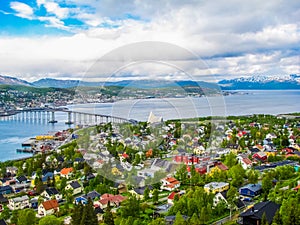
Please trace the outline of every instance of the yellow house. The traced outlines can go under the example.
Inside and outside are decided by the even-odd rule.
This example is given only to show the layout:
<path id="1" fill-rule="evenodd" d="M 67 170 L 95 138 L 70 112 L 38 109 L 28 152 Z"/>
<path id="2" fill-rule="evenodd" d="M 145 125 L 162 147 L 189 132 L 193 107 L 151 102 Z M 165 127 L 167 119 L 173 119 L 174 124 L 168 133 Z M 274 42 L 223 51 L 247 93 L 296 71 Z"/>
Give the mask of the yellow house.
<path id="1" fill-rule="evenodd" d="M 204 189 L 207 193 L 211 192 L 215 194 L 216 193 L 225 191 L 229 189 L 229 183 L 225 182 L 212 182 L 204 185 Z"/>

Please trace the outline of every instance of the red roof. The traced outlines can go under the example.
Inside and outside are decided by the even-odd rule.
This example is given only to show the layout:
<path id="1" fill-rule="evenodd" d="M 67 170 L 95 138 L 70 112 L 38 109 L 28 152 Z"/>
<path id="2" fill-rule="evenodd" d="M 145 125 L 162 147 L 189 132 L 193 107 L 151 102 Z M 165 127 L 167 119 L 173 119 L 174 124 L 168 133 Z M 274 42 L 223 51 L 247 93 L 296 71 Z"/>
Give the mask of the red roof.
<path id="1" fill-rule="evenodd" d="M 243 158 L 242 160 L 245 164 L 249 165 L 253 163 L 252 162 L 249 158 Z"/>
<path id="2" fill-rule="evenodd" d="M 73 172 L 73 168 L 72 167 L 70 168 L 63 168 L 60 173 L 63 175 L 67 175 L 72 172 Z"/>
<path id="3" fill-rule="evenodd" d="M 178 195 L 179 198 L 180 196 L 178 192 L 173 192 L 168 196 L 168 199 L 173 200 L 174 200 L 175 195 Z"/>
<path id="4" fill-rule="evenodd" d="M 56 199 L 52 199 L 54 200 L 50 200 L 43 202 L 42 203 L 42 204 L 45 209 L 46 210 L 55 209 L 59 207 L 59 205 Z"/>
<path id="5" fill-rule="evenodd" d="M 98 201 L 103 205 L 109 204 L 107 203 L 109 202 L 115 203 L 117 204 L 125 200 L 126 199 L 125 197 L 120 195 L 105 194 L 101 196 L 101 200 Z"/>
<path id="6" fill-rule="evenodd" d="M 297 191 L 300 189 L 300 184 L 294 188 L 293 189 Z"/>
<path id="7" fill-rule="evenodd" d="M 105 199 L 113 197 L 115 195 L 106 193 L 102 195 L 101 194 L 101 199 Z"/>
<path id="8" fill-rule="evenodd" d="M 125 153 L 124 154 L 123 152 L 122 157 L 127 158 L 129 157 L 129 155 Z"/>
<path id="9" fill-rule="evenodd" d="M 217 167 L 221 170 L 226 171 L 224 170 L 228 170 L 228 167 L 222 163 L 220 161 L 217 165 Z"/>

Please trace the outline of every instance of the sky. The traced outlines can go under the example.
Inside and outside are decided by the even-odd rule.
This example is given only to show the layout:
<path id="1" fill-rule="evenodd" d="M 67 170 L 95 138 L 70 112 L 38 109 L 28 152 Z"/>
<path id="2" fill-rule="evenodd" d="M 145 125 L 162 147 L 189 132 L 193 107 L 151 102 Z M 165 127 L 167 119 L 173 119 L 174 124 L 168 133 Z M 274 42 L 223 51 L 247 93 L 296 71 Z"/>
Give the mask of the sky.
<path id="1" fill-rule="evenodd" d="M 263 1 L 217 0 L 213 1 L 193 0 L 126 0 L 122 1 L 108 0 L 21 0 L 13 1 L 1 0 L 0 7 L 0 74 L 33 81 L 43 78 L 98 80 L 156 79 L 176 80 L 187 79 L 210 81 L 233 78 L 243 76 L 300 74 L 300 0 L 285 1 L 281 0 Z"/>

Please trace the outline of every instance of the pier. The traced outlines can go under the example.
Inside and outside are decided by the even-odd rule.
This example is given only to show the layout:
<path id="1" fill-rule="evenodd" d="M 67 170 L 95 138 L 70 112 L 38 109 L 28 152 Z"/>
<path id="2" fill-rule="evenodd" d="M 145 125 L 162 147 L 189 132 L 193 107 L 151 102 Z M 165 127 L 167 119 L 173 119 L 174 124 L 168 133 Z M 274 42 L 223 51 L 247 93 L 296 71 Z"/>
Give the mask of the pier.
<path id="1" fill-rule="evenodd" d="M 51 123 L 57 123 L 55 114 L 58 112 L 62 112 L 67 114 L 67 121 L 64 123 L 70 125 L 72 124 L 81 125 L 85 124 L 94 125 L 102 123 L 132 123 L 132 121 L 124 118 L 114 116 L 98 114 L 94 113 L 80 112 L 73 111 L 66 108 L 34 108 L 32 109 L 14 110 L 2 113 L 0 113 L 0 120 L 32 121 L 41 121 Z"/>

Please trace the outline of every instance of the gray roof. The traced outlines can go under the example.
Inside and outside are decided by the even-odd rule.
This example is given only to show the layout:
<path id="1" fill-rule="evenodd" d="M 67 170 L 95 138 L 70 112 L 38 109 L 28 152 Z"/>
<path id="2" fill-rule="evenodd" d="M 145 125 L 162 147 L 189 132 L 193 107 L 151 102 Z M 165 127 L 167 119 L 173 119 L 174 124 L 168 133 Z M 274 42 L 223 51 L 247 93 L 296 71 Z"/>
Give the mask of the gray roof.
<path id="1" fill-rule="evenodd" d="M 240 188 L 240 190 L 243 189 L 249 189 L 251 191 L 256 192 L 261 190 L 262 188 L 260 184 L 248 184 Z"/>
<path id="2" fill-rule="evenodd" d="M 76 181 L 72 181 L 70 184 L 70 186 L 74 189 L 80 188 L 82 186 Z"/>

